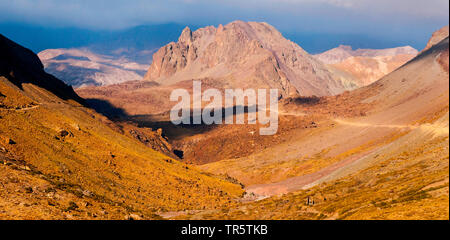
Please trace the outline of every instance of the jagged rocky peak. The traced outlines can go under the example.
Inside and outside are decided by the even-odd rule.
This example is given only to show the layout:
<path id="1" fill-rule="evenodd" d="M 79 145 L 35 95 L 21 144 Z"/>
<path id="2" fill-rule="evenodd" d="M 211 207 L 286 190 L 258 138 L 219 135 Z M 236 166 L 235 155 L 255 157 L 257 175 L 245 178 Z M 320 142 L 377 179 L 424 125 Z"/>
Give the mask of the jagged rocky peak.
<path id="1" fill-rule="evenodd" d="M 181 36 L 180 36 L 178 41 L 181 43 L 183 43 L 188 44 L 192 42 L 193 38 L 192 32 L 190 28 L 188 27 L 186 27 L 182 32 Z"/>
<path id="2" fill-rule="evenodd" d="M 315 59 L 294 42 L 285 39 L 279 31 L 267 23 L 235 21 L 226 25 L 212 26 L 201 28 L 193 32 L 188 27 L 183 30 L 177 42 L 169 43 L 154 54 L 152 63 L 144 79 L 168 85 L 187 80 L 196 79 L 214 79 L 224 87 L 247 88 L 278 88 L 281 96 L 285 96 L 299 93 L 303 95 L 332 95 L 356 87 L 348 79 L 333 72 L 326 66 Z"/>

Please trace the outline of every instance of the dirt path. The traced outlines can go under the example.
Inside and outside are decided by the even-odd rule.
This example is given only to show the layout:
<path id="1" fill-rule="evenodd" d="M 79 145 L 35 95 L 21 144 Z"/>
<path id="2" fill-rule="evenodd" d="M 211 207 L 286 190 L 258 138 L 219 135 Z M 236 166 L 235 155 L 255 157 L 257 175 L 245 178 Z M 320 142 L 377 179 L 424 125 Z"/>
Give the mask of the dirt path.
<path id="1" fill-rule="evenodd" d="M 404 129 L 409 129 L 411 130 L 419 128 L 417 127 L 419 126 L 407 125 L 394 125 L 376 124 L 367 123 L 357 122 L 352 122 L 340 119 L 331 119 L 334 121 L 339 124 L 344 125 L 359 127 L 368 127 L 385 128 Z"/>
<path id="2" fill-rule="evenodd" d="M 381 124 L 376 124 L 357 122 L 352 122 L 340 119 L 331 119 L 334 121 L 339 124 L 344 125 L 359 127 L 383 128 L 404 129 L 414 130 L 415 129 L 419 129 L 432 132 L 436 134 L 443 135 L 448 135 L 449 133 L 449 127 L 447 126 L 442 126 L 435 124 L 428 124 L 430 123 L 419 125 L 395 125 L 387 124 L 389 125 Z"/>
<path id="3" fill-rule="evenodd" d="M 435 133 L 441 135 L 449 134 L 449 127 L 447 126 L 442 126 L 435 124 L 428 124 L 430 123 L 419 125 L 406 125 L 384 124 L 378 124 L 359 122 L 354 122 L 336 118 L 331 118 L 331 120 L 339 124 L 343 125 L 359 127 L 381 128 L 402 129 L 412 130 L 416 129 L 420 129 L 430 131 Z M 290 116 L 302 117 L 307 115 L 303 113 L 281 112 L 278 112 L 279 115 Z"/>
<path id="4" fill-rule="evenodd" d="M 377 149 L 373 149 L 373 150 L 350 157 L 340 162 L 331 165 L 314 173 L 290 178 L 276 183 L 253 185 L 247 187 L 247 192 L 252 193 L 258 196 L 270 197 L 271 196 L 289 193 L 289 192 L 296 191 L 314 186 L 312 183 L 320 181 L 321 179 L 325 179 L 329 176 L 350 164 L 366 156 Z M 448 125 L 431 124 L 413 125 L 378 124 L 376 124 L 365 122 L 356 122 L 340 119 L 335 119 L 331 118 L 330 120 L 340 125 L 365 128 L 385 128 L 394 129 L 415 130 L 417 129 L 437 135 L 449 135 L 449 129 Z M 296 116 L 301 117 L 307 114 L 298 113 L 278 112 L 279 115 Z"/>
<path id="5" fill-rule="evenodd" d="M 0 110 L 5 111 L 14 111 L 18 112 L 22 111 L 26 111 L 38 108 L 39 107 L 40 107 L 39 103 L 38 105 L 30 106 L 32 107 L 16 108 L 12 109 L 6 108 L 1 108 L 0 106 Z"/>
<path id="6" fill-rule="evenodd" d="M 276 195 L 280 195 L 285 194 L 303 189 L 307 189 L 305 187 L 326 177 L 337 171 L 342 168 L 375 151 L 376 150 L 372 150 L 367 152 L 361 153 L 350 157 L 344 160 L 330 165 L 318 171 L 313 173 L 300 176 L 293 177 L 279 182 L 267 184 L 253 185 L 247 187 L 246 191 L 265 198 Z"/>

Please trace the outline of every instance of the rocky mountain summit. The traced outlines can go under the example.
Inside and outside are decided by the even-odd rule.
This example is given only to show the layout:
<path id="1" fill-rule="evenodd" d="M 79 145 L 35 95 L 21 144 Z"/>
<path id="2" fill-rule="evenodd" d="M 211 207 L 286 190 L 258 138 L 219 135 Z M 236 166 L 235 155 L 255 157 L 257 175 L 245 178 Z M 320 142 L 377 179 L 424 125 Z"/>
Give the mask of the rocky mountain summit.
<path id="1" fill-rule="evenodd" d="M 155 53 L 153 57 L 153 62 L 144 79 L 166 85 L 177 83 L 185 80 L 211 78 L 223 87 L 240 88 L 278 88 L 281 96 L 294 95 L 298 93 L 302 95 L 334 95 L 355 87 L 352 79 L 328 67 L 310 55 L 295 43 L 284 38 L 281 33 L 267 23 L 235 21 L 229 24 L 216 27 L 211 26 L 192 31 L 188 28 L 184 29 L 178 41 L 168 44 Z"/>

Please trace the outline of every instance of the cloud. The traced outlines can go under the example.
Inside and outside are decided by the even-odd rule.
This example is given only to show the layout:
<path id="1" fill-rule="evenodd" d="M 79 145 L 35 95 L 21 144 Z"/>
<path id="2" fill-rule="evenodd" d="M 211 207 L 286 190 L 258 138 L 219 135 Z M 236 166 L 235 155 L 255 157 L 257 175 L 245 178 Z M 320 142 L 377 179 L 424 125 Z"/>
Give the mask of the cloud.
<path id="1" fill-rule="evenodd" d="M 274 19 L 283 17 L 292 21 L 301 16 L 311 17 L 315 16 L 319 21 L 321 17 L 341 19 L 346 17 L 350 19 L 356 16 L 364 16 L 376 19 L 391 18 L 399 19 L 403 21 L 415 21 L 423 19 L 441 19 L 448 18 L 449 1 L 445 0 L 398 0 L 394 1 L 388 0 L 380 0 L 376 1 L 368 0 L 244 0 L 154 0 L 150 1 L 142 0 L 67 0 L 63 1 L 57 0 L 0 0 L 0 7 L 3 11 L 0 20 L 21 20 L 32 22 L 98 28 L 120 28 L 150 22 L 185 22 L 203 24 L 207 22 L 222 22 L 234 18 L 261 18 Z"/>
<path id="2" fill-rule="evenodd" d="M 41 25 L 48 27 L 74 27 L 96 29 L 120 29 L 138 25 L 173 22 L 182 24 L 199 26 L 224 24 L 234 20 L 255 21 L 264 21 L 273 25 L 284 33 L 298 33 L 355 34 L 368 37 L 375 36 L 382 40 L 410 39 L 422 43 L 426 41 L 430 33 L 438 28 L 448 24 L 448 18 L 449 4 L 448 0 L 350 0 L 94 0 L 0 0 L 0 8 L 3 12 L 0 16 L 0 22 L 22 22 Z"/>

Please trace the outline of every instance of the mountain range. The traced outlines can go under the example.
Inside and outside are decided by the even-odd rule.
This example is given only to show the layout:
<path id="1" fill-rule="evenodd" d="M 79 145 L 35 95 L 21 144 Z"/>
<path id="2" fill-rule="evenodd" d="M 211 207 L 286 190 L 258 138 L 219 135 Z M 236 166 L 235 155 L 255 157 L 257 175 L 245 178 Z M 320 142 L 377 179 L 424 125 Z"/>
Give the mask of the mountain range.
<path id="1" fill-rule="evenodd" d="M 54 69 L 63 73 L 80 63 L 100 68 L 108 66 L 132 71 L 145 69 L 123 60 L 119 63 L 91 50 L 48 50 L 39 55 L 47 60 L 42 62 L 36 54 L 0 34 L 0 137 L 0 219 L 449 219 L 449 38 L 444 29 L 433 34 L 426 49 L 419 53 L 409 47 L 385 51 L 353 50 L 347 47 L 331 50 L 350 53 L 350 57 L 331 63 L 309 54 L 295 43 L 286 39 L 273 27 L 266 23 L 236 21 L 224 26 L 201 28 L 195 31 L 185 27 L 177 42 L 171 42 L 157 50 L 143 80 L 75 89 L 44 70 L 54 62 Z M 171 125 L 168 113 L 171 107 L 169 96 L 173 89 L 182 88 L 192 91 L 192 80 L 200 80 L 207 88 L 279 88 L 279 128 L 277 134 L 269 136 L 257 135 L 259 125 Z M 377 79 L 370 79 L 362 72 L 351 71 L 352 66 L 376 70 L 392 61 L 401 66 L 389 68 Z M 377 66 L 364 63 L 376 60 Z M 81 85 L 89 82 L 78 81 Z"/>
<path id="2" fill-rule="evenodd" d="M 352 57 L 366 57 L 370 58 L 377 57 L 382 57 L 391 56 L 391 57 L 399 55 L 417 55 L 418 51 L 415 49 L 409 46 L 385 49 L 359 49 L 353 50 L 351 46 L 341 45 L 340 46 L 319 54 L 314 55 L 316 58 L 327 64 L 336 64 L 344 61 Z"/>
<path id="3" fill-rule="evenodd" d="M 139 26 L 123 30 L 98 31 L 70 28 L 54 29 L 15 24 L 0 24 L 0 28 L 3 32 L 38 52 L 45 67 L 46 71 L 61 79 L 68 84 L 77 87 L 89 85 L 100 86 L 142 79 L 144 75 L 145 67 L 151 64 L 153 55 L 160 47 L 169 42 L 177 39 L 177 35 L 185 26 L 178 24 L 167 24 Z M 380 62 L 388 64 L 387 68 L 376 69 L 374 74 L 368 73 L 353 73 L 346 71 L 347 65 L 356 64 L 356 68 L 361 66 L 361 60 L 356 63 L 345 63 L 343 67 L 337 66 L 337 72 L 338 78 L 355 78 L 355 84 L 365 84 L 369 81 L 361 80 L 361 75 L 369 75 L 370 81 L 377 80 L 380 76 L 401 65 L 408 56 L 392 59 L 382 59 Z M 309 46 L 307 40 L 312 37 L 302 36 L 301 46 Z M 58 53 L 65 56 L 54 59 Z M 299 40 L 291 34 L 286 34 L 290 37 Z M 33 37 L 33 41 L 28 37 L 31 33 Z M 308 47 L 311 51 L 316 52 L 314 48 Z M 377 64 L 369 60 L 371 65 Z M 330 70 L 336 72 L 336 67 Z M 326 38 L 333 39 L 331 35 Z M 344 68 L 344 73 L 339 72 Z M 358 37 L 353 35 L 352 39 Z"/>
<path id="4" fill-rule="evenodd" d="M 409 46 L 385 49 L 360 49 L 354 50 L 349 46 L 340 45 L 339 47 L 332 49 L 320 54 L 315 55 L 316 58 L 327 64 L 343 71 L 354 77 L 358 86 L 366 86 L 395 70 L 413 58 L 418 54 L 417 50 Z"/>
<path id="5" fill-rule="evenodd" d="M 88 48 L 80 48 L 78 49 L 50 49 L 42 51 L 38 55 L 44 65 L 46 71 L 63 80 L 67 83 L 75 87 L 92 86 L 98 86 L 115 84 L 133 80 L 141 80 L 148 68 L 148 64 L 141 64 L 132 60 L 129 60 L 130 56 L 124 57 L 127 53 L 120 50 L 116 54 L 110 55 L 104 55 L 95 53 Z M 143 50 L 138 53 L 141 55 L 152 56 L 152 50 L 147 51 Z"/>
<path id="6" fill-rule="evenodd" d="M 416 50 L 410 47 L 375 50 L 370 49 L 351 51 L 345 46 L 349 53 L 367 57 L 351 58 L 339 64 L 331 64 L 325 63 L 316 55 L 310 55 L 295 43 L 284 38 L 281 33 L 267 23 L 245 22 L 238 21 L 216 27 L 211 26 L 192 31 L 189 27 L 183 30 L 177 42 L 172 42 L 156 51 L 153 60 L 143 80 L 149 84 L 144 84 L 140 81 L 130 82 L 108 86 L 79 88 L 77 92 L 84 97 L 90 99 L 99 98 L 110 102 L 132 115 L 161 113 L 170 109 L 171 104 L 168 100 L 171 90 L 179 87 L 192 88 L 188 83 L 194 79 L 201 80 L 206 87 L 213 87 L 221 89 L 230 88 L 277 88 L 281 97 L 287 97 L 296 95 L 309 96 L 321 96 L 334 95 L 366 85 L 389 73 L 408 61 L 417 54 Z M 325 57 L 338 50 L 334 49 L 323 53 Z"/>
<path id="7" fill-rule="evenodd" d="M 0 23 L 0 30 L 3 34 L 30 48 L 36 53 L 40 53 L 41 59 L 45 67 L 46 71 L 58 77 L 71 86 L 78 87 L 85 85 L 100 85 L 140 79 L 144 76 L 146 69 L 142 69 L 142 64 L 148 66 L 151 62 L 153 53 L 161 46 L 176 39 L 178 34 L 185 26 L 172 23 L 168 24 L 138 26 L 121 30 L 92 30 L 73 28 L 47 28 L 29 25 L 9 23 Z M 56 54 L 65 55 L 59 58 L 52 59 Z"/>

